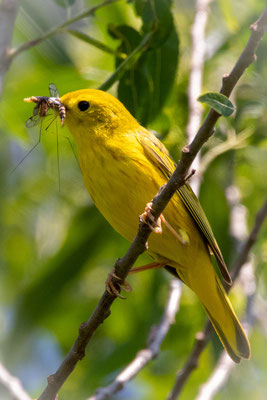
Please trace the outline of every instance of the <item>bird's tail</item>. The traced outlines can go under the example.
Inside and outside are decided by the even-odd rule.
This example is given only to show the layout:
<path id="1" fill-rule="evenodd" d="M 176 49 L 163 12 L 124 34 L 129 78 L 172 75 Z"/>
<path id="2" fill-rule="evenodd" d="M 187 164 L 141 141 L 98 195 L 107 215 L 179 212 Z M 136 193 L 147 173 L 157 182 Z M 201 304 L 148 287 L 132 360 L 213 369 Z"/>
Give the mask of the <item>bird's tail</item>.
<path id="1" fill-rule="evenodd" d="M 198 284 L 197 287 L 191 287 L 196 293 L 200 299 L 209 317 L 211 322 L 225 349 L 234 362 L 239 363 L 241 358 L 250 359 L 250 345 L 245 333 L 235 313 L 228 297 L 215 271 L 213 270 L 214 274 L 211 275 L 209 281 L 203 291 Z"/>
<path id="2" fill-rule="evenodd" d="M 218 294 L 214 300 L 215 304 L 203 304 L 215 330 L 219 337 L 225 349 L 234 362 L 239 363 L 241 358 L 250 359 L 250 345 L 246 335 L 235 313 L 228 297 L 217 275 L 215 273 L 216 287 Z"/>

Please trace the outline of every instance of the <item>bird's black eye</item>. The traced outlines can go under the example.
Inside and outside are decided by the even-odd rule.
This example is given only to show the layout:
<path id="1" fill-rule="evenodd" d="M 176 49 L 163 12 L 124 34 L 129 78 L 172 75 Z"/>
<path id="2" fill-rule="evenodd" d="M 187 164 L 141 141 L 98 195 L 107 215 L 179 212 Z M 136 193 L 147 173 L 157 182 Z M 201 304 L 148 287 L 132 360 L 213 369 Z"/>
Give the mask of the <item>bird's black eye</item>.
<path id="1" fill-rule="evenodd" d="M 89 109 L 90 105 L 91 104 L 87 101 L 81 101 L 78 103 L 78 107 L 80 111 L 85 111 Z"/>

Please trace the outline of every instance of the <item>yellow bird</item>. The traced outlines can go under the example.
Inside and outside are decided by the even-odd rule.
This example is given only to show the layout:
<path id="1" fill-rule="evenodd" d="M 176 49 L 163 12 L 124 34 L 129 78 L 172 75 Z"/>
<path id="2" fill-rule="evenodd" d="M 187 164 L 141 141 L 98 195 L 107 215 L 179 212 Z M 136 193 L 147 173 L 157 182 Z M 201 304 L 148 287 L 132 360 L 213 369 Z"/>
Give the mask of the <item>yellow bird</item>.
<path id="1" fill-rule="evenodd" d="M 175 169 L 175 165 L 163 144 L 151 133 L 139 124 L 122 103 L 111 95 L 100 90 L 86 89 L 68 93 L 61 98 L 61 102 L 65 107 L 66 112 L 65 121 L 76 143 L 80 165 L 85 185 L 95 205 L 116 231 L 131 242 L 134 238 L 138 229 L 139 216 L 144 210 L 146 205 L 155 195 L 161 186 L 165 184 Z M 250 355 L 250 345 L 217 274 L 214 269 L 211 260 L 211 252 L 215 256 L 223 278 L 230 283 L 231 279 L 221 253 L 206 216 L 197 198 L 188 184 L 184 184 L 175 194 L 165 209 L 161 234 L 151 233 L 148 243 L 148 252 L 157 262 L 179 278 L 196 293 L 204 307 L 224 347 L 233 361 L 239 362 L 241 357 L 248 359 Z"/>

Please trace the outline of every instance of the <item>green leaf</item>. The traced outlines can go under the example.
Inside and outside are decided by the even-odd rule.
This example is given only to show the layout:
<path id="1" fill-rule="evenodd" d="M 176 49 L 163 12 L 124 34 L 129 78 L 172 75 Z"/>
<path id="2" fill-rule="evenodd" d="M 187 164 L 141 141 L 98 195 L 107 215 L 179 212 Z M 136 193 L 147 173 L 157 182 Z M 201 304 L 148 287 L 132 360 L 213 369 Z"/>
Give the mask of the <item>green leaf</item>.
<path id="1" fill-rule="evenodd" d="M 169 93 L 175 79 L 178 62 L 179 41 L 176 31 L 173 29 L 167 40 L 158 47 L 145 52 L 134 64 L 130 66 L 129 70 L 124 73 L 119 82 L 118 89 L 118 97 L 141 124 L 146 125 L 158 117 Z M 112 28 L 112 36 L 121 40 L 121 44 L 118 50 L 124 53 L 130 53 L 138 46 L 142 39 L 141 33 L 126 25 Z M 116 67 L 120 64 L 121 60 L 117 58 L 116 63 Z"/>
<path id="2" fill-rule="evenodd" d="M 174 27 L 172 14 L 170 9 L 171 5 L 171 0 L 140 0 L 136 0 L 136 10 L 138 14 L 142 17 L 143 24 L 142 28 L 143 32 L 155 31 L 153 38 L 150 45 L 151 48 L 155 48 L 159 47 L 167 40 L 169 36 L 172 32 Z"/>
<path id="3" fill-rule="evenodd" d="M 207 104 L 213 109 L 220 114 L 226 117 L 230 116 L 235 110 L 234 106 L 228 98 L 224 95 L 219 93 L 214 92 L 210 92 L 203 95 L 199 96 L 198 101 L 202 103 Z"/>

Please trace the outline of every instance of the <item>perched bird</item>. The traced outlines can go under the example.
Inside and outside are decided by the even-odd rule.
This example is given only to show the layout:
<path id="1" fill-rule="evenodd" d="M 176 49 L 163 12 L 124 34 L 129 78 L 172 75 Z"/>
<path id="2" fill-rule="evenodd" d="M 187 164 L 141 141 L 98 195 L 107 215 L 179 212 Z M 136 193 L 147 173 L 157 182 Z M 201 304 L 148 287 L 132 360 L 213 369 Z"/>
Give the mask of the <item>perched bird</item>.
<path id="1" fill-rule="evenodd" d="M 145 207 L 158 191 L 160 187 L 166 183 L 175 169 L 175 165 L 163 144 L 151 133 L 137 122 L 120 101 L 102 90 L 86 89 L 68 93 L 60 99 L 66 110 L 65 122 L 74 138 L 77 148 L 80 165 L 85 185 L 95 205 L 117 232 L 130 241 L 134 239 L 138 229 L 139 215 L 143 213 Z M 250 345 L 211 261 L 211 254 L 214 254 L 223 277 L 227 282 L 232 283 L 222 255 L 211 228 L 199 201 L 188 184 L 184 184 L 175 194 L 164 211 L 162 218 L 162 230 L 160 235 L 153 231 L 148 240 L 148 252 L 156 261 L 160 265 L 179 278 L 196 293 L 204 307 L 222 343 L 229 355 L 235 362 L 239 362 L 241 357 L 250 358 Z"/>

